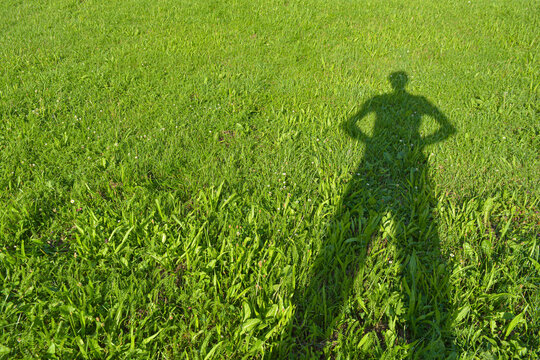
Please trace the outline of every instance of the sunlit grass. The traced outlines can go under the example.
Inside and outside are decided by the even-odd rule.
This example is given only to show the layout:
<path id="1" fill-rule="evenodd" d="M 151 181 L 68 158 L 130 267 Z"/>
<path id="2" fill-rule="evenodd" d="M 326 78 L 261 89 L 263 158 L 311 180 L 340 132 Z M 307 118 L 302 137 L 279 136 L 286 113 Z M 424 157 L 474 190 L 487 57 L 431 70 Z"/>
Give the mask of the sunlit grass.
<path id="1" fill-rule="evenodd" d="M 539 89 L 538 34 L 540 6 L 536 1 L 445 1 L 421 3 L 392 1 L 161 1 L 3 1 L 0 17 L 0 358 L 202 358 L 536 358 L 540 344 L 539 183 Z M 409 76 L 404 93 L 397 94 L 387 78 L 398 70 Z"/>

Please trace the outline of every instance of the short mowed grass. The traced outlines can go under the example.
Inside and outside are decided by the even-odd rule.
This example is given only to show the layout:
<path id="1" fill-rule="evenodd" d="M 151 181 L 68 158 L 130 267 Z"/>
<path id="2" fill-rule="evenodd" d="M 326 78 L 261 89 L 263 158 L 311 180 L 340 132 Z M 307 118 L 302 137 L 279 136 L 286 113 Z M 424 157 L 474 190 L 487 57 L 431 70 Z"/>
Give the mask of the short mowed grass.
<path id="1" fill-rule="evenodd" d="M 238 359 L 242 358 L 423 359 L 537 359 L 540 355 L 540 188 L 539 53 L 540 4 L 537 0 L 406 1 L 192 0 L 124 1 L 70 0 L 2 1 L 0 16 L 0 358 L 102 359 Z M 394 73 L 409 81 L 399 94 L 387 80 Z"/>

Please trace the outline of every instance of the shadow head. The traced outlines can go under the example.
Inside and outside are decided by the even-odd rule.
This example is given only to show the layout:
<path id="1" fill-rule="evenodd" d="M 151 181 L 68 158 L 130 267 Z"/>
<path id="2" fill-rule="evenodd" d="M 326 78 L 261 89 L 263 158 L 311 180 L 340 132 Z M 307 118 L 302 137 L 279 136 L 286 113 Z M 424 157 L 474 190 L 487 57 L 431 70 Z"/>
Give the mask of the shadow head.
<path id="1" fill-rule="evenodd" d="M 404 91 L 404 89 L 408 81 L 408 77 L 406 73 L 403 71 L 397 71 L 399 72 L 394 72 L 389 76 L 389 80 L 392 86 L 395 91 Z"/>

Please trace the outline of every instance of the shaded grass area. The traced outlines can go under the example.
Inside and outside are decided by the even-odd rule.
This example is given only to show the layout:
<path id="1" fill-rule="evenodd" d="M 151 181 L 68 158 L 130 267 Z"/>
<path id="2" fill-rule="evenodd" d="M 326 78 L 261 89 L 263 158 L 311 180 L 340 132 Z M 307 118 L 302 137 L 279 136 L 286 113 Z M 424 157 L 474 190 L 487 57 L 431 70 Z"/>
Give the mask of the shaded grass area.
<path id="1" fill-rule="evenodd" d="M 494 1 L 402 3 L 397 1 L 369 2 L 236 1 L 228 4 L 213 2 L 82 1 L 6 2 L 0 9 L 0 145 L 0 249 L 0 357 L 101 358 L 448 358 L 535 358 L 539 346 L 539 204 L 538 37 L 539 3 Z M 387 77 L 398 70 L 408 74 L 407 96 L 394 97 Z M 426 141 L 439 132 L 436 142 Z"/>

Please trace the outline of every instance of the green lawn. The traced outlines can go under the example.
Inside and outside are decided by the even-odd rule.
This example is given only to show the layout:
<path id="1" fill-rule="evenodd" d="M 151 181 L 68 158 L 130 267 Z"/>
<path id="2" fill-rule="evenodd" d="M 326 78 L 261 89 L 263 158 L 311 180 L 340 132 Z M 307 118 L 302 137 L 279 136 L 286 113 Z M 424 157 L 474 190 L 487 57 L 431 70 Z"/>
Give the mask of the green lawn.
<path id="1" fill-rule="evenodd" d="M 110 0 L 0 0 L 0 359 L 38 358 L 143 359 L 380 359 L 536 359 L 540 357 L 540 58 L 540 0 L 405 1 L 391 0 L 231 0 Z"/>

